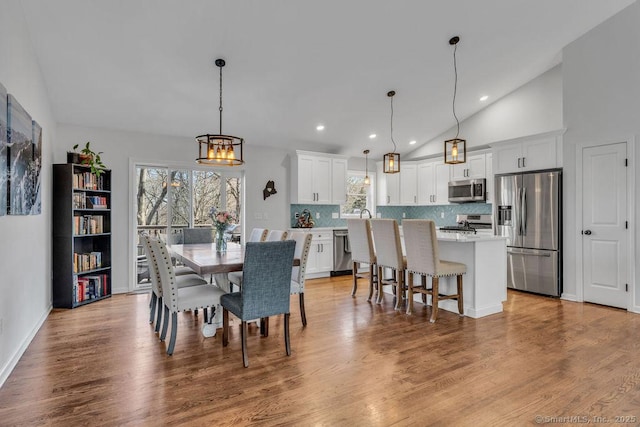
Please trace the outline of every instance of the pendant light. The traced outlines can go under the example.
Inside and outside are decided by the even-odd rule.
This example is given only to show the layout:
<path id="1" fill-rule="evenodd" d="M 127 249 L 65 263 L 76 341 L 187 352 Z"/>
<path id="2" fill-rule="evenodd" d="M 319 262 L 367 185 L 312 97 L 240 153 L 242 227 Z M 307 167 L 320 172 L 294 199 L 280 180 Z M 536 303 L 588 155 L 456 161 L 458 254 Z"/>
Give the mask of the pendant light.
<path id="1" fill-rule="evenodd" d="M 400 172 L 400 154 L 395 152 L 397 147 L 393 138 L 393 96 L 397 93 L 394 91 L 389 91 L 386 95 L 390 98 L 391 110 L 391 140 L 393 144 L 394 148 L 393 152 L 385 154 L 383 157 L 383 172 L 386 173 L 391 174 Z"/>
<path id="2" fill-rule="evenodd" d="M 220 79 L 219 130 L 219 134 L 206 134 L 195 137 L 199 147 L 197 163 L 214 166 L 236 166 L 244 164 L 243 155 L 243 148 L 244 140 L 238 137 L 222 134 L 222 69 L 226 64 L 223 59 L 215 59 L 215 65 L 219 67 Z"/>
<path id="3" fill-rule="evenodd" d="M 444 142 L 444 163 L 449 164 L 466 163 L 466 140 L 458 138 L 459 134 L 460 124 L 455 111 L 455 101 L 457 90 L 457 68 L 456 57 L 457 43 L 461 40 L 457 35 L 449 40 L 450 45 L 454 46 L 453 55 L 454 70 L 455 76 L 453 97 L 452 108 L 454 117 L 456 121 L 457 129 L 455 137 Z"/>
<path id="4" fill-rule="evenodd" d="M 365 154 L 365 173 L 364 184 L 366 185 L 370 185 L 370 179 L 368 173 L 368 155 L 370 151 L 371 150 L 367 149 L 363 151 L 363 154 Z"/>

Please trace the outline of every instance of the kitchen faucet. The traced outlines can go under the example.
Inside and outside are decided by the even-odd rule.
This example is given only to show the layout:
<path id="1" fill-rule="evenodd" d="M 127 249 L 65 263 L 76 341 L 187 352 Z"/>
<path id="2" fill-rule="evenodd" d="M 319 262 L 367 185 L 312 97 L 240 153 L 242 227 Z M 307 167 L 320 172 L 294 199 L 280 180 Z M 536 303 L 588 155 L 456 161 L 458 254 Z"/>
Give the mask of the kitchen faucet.
<path id="1" fill-rule="evenodd" d="M 365 212 L 366 211 L 368 215 L 368 218 L 371 219 L 372 217 L 372 215 L 369 209 L 365 208 L 366 209 L 361 210 L 360 214 L 360 218 L 363 218 L 363 215 Z"/>

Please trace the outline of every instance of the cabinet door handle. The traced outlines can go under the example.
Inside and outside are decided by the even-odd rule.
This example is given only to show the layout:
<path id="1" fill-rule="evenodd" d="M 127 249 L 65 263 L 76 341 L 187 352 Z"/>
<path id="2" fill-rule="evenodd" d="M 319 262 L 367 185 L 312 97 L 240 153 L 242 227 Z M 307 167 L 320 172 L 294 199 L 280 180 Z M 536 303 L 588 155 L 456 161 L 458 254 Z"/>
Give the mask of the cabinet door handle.
<path id="1" fill-rule="evenodd" d="M 518 163 L 518 168 L 522 167 L 521 166 L 521 158 L 519 158 L 517 159 Z"/>
<path id="2" fill-rule="evenodd" d="M 527 158 L 523 157 L 522 160 L 522 166 L 524 169 L 525 165 L 525 159 Z"/>
<path id="3" fill-rule="evenodd" d="M 414 203 L 417 203 L 417 196 L 414 195 Z"/>
<path id="4" fill-rule="evenodd" d="M 390 202 L 390 197 L 388 194 L 387 199 L 387 204 L 391 203 Z"/>

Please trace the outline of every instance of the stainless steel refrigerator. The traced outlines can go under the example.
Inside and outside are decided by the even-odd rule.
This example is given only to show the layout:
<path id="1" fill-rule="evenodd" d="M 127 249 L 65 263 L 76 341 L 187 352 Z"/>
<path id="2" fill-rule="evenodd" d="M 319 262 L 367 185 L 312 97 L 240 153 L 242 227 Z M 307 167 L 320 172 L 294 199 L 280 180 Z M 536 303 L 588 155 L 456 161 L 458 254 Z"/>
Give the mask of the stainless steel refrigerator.
<path id="1" fill-rule="evenodd" d="M 504 175 L 495 175 L 495 200 L 494 204 L 495 234 L 507 238 L 507 268 L 508 272 L 507 287 L 552 296 L 559 296 L 562 289 L 562 215 L 561 211 L 562 197 L 562 170 L 545 171 Z"/>

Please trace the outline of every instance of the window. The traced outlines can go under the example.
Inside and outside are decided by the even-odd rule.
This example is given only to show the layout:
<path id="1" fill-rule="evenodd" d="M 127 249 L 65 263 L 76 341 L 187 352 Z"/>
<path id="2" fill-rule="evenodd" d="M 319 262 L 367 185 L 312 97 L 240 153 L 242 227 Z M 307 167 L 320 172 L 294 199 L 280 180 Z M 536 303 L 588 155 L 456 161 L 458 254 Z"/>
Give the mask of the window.
<path id="1" fill-rule="evenodd" d="M 143 250 L 138 239 L 138 233 L 145 231 L 153 235 L 165 236 L 170 244 L 171 236 L 180 232 L 181 228 L 202 227 L 212 227 L 212 214 L 213 210 L 225 210 L 231 212 L 237 224 L 241 223 L 241 173 L 208 169 L 172 168 L 165 166 L 151 166 L 139 164 L 135 166 L 136 178 L 134 191 L 136 203 L 136 223 L 134 239 L 137 248 L 136 252 L 135 267 L 137 272 L 136 287 L 149 286 L 147 261 Z"/>
<path id="2" fill-rule="evenodd" d="M 348 171 L 347 178 L 347 200 L 341 207 L 341 218 L 360 217 L 361 212 L 366 208 L 370 211 L 372 216 L 374 216 L 374 198 L 373 200 L 375 176 L 369 173 L 371 184 L 367 186 L 364 182 L 365 176 L 365 171 Z"/>

